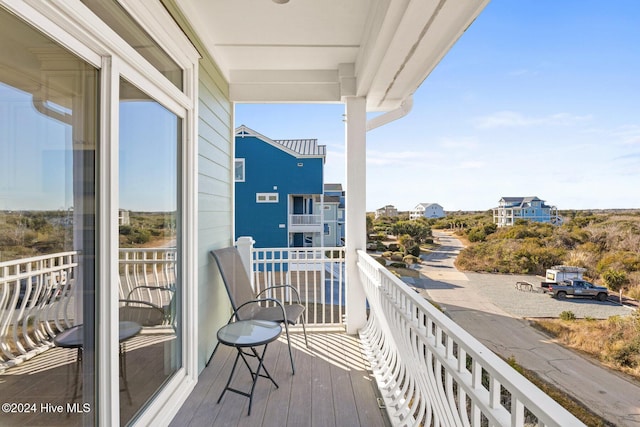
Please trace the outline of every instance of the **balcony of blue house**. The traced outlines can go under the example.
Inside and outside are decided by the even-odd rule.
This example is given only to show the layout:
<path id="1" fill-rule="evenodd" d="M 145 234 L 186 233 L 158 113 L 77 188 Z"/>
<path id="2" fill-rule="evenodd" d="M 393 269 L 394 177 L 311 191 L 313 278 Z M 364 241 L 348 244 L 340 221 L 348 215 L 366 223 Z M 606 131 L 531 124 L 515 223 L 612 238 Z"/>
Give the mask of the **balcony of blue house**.
<path id="1" fill-rule="evenodd" d="M 288 233 L 321 233 L 323 230 L 323 219 L 322 210 L 313 201 L 320 195 L 312 194 L 293 194 L 289 196 Z M 299 236 L 293 246 L 300 247 L 305 245 L 302 240 L 303 236 Z"/>
<path id="2" fill-rule="evenodd" d="M 289 233 L 319 233 L 323 231 L 322 215 L 318 214 L 289 214 Z"/>

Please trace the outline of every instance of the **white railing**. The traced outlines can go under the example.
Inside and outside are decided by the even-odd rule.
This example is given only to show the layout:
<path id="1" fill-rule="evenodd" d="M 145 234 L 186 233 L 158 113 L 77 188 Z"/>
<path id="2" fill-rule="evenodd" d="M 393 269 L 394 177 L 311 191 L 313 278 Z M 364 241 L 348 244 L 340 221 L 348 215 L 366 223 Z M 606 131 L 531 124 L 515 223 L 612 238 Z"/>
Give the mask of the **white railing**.
<path id="1" fill-rule="evenodd" d="M 77 274 L 78 254 L 74 251 L 14 260 L 0 263 L 0 371 L 30 358 L 44 351 L 52 346 L 52 339 L 56 334 L 72 325 L 73 321 L 73 295 Z"/>
<path id="2" fill-rule="evenodd" d="M 345 280 L 344 257 L 344 248 L 336 247 L 313 247 L 309 248 L 253 248 L 252 253 L 252 261 L 253 281 L 256 292 L 260 292 L 267 287 L 288 284 L 294 286 L 298 291 L 302 302 L 305 306 L 305 320 L 306 324 L 338 325 L 342 324 L 345 308 L 345 301 L 344 286 Z M 269 295 L 282 300 L 289 300 L 290 295 L 285 288 L 279 288 Z"/>
<path id="3" fill-rule="evenodd" d="M 119 250 L 119 298 L 123 300 L 135 300 L 148 302 L 160 307 L 165 307 L 171 304 L 176 277 L 176 248 L 130 248 Z"/>
<path id="4" fill-rule="evenodd" d="M 302 214 L 289 214 L 289 226 L 317 226 L 322 224 L 322 215 Z"/>
<path id="5" fill-rule="evenodd" d="M 73 251 L 9 261 L 0 263 L 0 371 L 25 361 L 53 346 L 53 336 L 74 324 L 75 318 L 74 296 L 78 274 L 78 253 Z M 170 309 L 174 292 L 175 280 L 176 248 L 145 248 L 143 249 L 121 249 L 119 257 L 119 293 L 120 299 L 143 301 L 151 303 L 165 309 Z"/>
<path id="6" fill-rule="evenodd" d="M 363 251 L 358 251 L 358 262 L 360 273 L 370 308 L 369 320 L 360 335 L 384 400 L 392 425 L 457 426 L 583 426 L 581 422 L 507 364 Z"/>

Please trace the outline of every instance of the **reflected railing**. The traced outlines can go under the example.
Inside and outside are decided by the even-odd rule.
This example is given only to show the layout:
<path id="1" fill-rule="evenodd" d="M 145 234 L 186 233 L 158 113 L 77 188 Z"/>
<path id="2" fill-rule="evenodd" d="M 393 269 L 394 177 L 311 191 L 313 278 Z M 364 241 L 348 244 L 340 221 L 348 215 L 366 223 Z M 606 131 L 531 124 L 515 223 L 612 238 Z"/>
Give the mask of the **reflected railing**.
<path id="1" fill-rule="evenodd" d="M 8 261 L 0 262 L 0 372 L 28 360 L 52 347 L 55 335 L 74 325 L 78 271 L 78 252 L 71 251 Z M 164 324 L 169 325 L 173 322 L 176 252 L 176 248 L 119 249 L 119 294 L 121 300 L 142 301 L 161 308 L 166 314 Z"/>
<path id="2" fill-rule="evenodd" d="M 13 260 L 0 263 L 0 371 L 29 359 L 53 346 L 52 339 L 56 334 L 73 325 L 74 317 L 74 295 L 78 264 L 78 253 L 73 251 Z"/>

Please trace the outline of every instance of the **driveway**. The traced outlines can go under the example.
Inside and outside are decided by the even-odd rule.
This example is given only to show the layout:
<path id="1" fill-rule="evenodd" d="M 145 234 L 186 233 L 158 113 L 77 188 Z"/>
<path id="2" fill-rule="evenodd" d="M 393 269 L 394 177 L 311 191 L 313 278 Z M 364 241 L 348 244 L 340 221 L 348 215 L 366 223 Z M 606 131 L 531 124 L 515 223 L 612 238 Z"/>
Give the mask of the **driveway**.
<path id="1" fill-rule="evenodd" d="M 426 257 L 421 267 L 421 279 L 406 280 L 424 296 L 438 303 L 450 317 L 494 352 L 504 357 L 513 356 L 519 364 L 535 372 L 546 381 L 567 392 L 607 420 L 619 426 L 640 426 L 640 384 L 625 377 L 602 367 L 551 341 L 549 337 L 530 327 L 524 317 L 555 317 L 564 310 L 571 310 L 579 317 L 606 318 L 615 314 L 628 314 L 630 309 L 608 302 L 572 299 L 558 301 L 547 295 L 515 290 L 515 282 L 521 280 L 539 283 L 540 278 L 529 276 L 465 273 L 456 270 L 453 263 L 462 246 L 459 240 L 445 233 L 433 232 L 441 245 L 438 250 Z"/>

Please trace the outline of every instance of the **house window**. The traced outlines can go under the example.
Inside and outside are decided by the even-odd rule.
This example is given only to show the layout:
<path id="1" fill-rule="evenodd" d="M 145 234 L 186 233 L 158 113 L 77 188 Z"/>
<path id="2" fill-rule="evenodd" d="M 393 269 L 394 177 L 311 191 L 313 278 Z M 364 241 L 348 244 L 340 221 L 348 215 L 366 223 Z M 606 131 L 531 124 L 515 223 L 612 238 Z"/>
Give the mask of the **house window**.
<path id="1" fill-rule="evenodd" d="M 256 202 L 259 203 L 278 203 L 279 201 L 279 197 L 278 193 L 256 193 Z"/>
<path id="2" fill-rule="evenodd" d="M 235 159 L 234 166 L 234 178 L 235 182 L 244 182 L 245 180 L 245 159 L 243 158 L 238 158 L 240 159 Z"/>
<path id="3" fill-rule="evenodd" d="M 324 235 L 330 235 L 330 233 L 331 229 L 329 224 L 324 224 Z"/>

